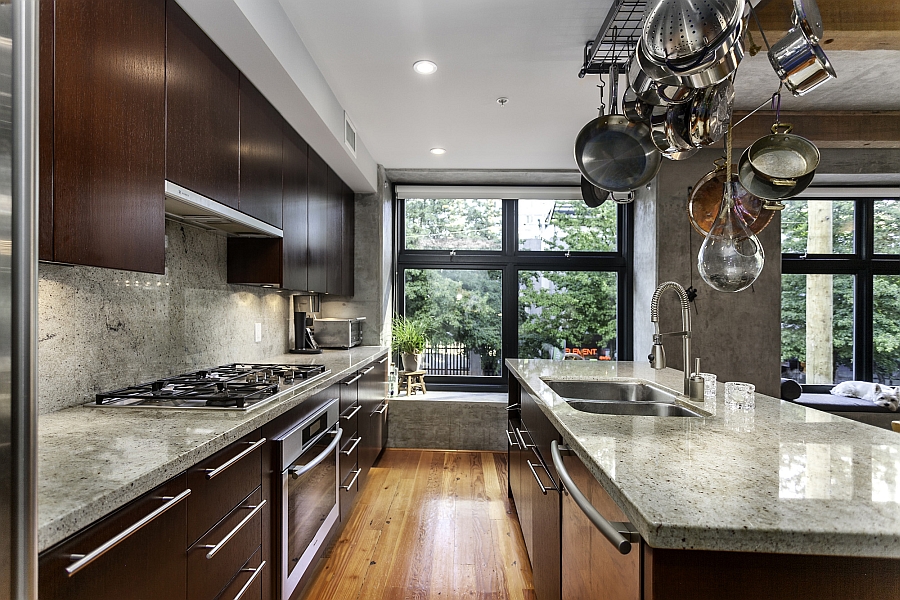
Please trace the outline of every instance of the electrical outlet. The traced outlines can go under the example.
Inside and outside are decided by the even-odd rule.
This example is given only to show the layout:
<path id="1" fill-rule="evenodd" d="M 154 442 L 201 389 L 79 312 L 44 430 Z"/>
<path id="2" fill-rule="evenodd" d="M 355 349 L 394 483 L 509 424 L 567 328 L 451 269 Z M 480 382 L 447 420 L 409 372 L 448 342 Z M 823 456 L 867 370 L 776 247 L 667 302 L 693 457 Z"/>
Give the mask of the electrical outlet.
<path id="1" fill-rule="evenodd" d="M 261 323 L 255 323 L 255 342 L 257 343 L 261 342 L 262 336 L 262 332 Z"/>

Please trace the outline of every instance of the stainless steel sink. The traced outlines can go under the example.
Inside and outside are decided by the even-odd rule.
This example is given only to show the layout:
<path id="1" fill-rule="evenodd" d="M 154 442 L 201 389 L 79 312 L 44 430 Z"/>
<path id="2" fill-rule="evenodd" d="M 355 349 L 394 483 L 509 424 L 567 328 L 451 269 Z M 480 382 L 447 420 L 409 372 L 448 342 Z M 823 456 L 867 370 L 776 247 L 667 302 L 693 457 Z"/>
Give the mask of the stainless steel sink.
<path id="1" fill-rule="evenodd" d="M 627 380 L 620 381 L 574 380 L 559 380 L 545 379 L 546 384 L 576 410 L 596 414 L 671 417 L 704 417 L 702 413 L 687 407 L 677 401 L 678 395 L 670 390 L 646 382 Z"/>
<path id="2" fill-rule="evenodd" d="M 580 411 L 597 414 L 668 417 L 702 417 L 703 415 L 679 405 L 654 402 L 640 402 L 618 401 L 609 402 L 599 401 L 588 401 L 568 400 L 567 403 L 573 408 Z"/>

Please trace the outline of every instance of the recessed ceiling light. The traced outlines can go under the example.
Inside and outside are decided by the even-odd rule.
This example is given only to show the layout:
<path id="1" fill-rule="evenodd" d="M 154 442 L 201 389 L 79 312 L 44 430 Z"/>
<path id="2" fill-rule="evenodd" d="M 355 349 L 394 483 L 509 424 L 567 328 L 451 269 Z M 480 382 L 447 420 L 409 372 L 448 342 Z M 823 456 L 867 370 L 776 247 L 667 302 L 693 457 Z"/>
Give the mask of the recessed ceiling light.
<path id="1" fill-rule="evenodd" d="M 421 74 L 426 75 L 434 73 L 437 69 L 437 65 L 433 62 L 429 60 L 419 60 L 413 64 L 413 68 L 417 73 Z"/>
<path id="2" fill-rule="evenodd" d="M 446 153 L 446 150 L 443 148 L 433 148 L 429 151 L 433 154 L 437 155 L 441 155 Z"/>

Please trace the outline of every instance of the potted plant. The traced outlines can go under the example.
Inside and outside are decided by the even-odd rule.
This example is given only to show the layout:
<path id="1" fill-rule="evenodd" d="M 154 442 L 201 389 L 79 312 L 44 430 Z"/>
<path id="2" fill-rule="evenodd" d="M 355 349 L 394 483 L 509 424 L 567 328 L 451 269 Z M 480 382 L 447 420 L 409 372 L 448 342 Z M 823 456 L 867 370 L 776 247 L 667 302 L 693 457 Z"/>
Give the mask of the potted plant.
<path id="1" fill-rule="evenodd" d="M 425 322 L 400 316 L 393 319 L 392 326 L 392 342 L 395 349 L 401 353 L 403 368 L 407 371 L 420 371 L 422 354 L 428 341 L 427 334 L 427 327 Z"/>

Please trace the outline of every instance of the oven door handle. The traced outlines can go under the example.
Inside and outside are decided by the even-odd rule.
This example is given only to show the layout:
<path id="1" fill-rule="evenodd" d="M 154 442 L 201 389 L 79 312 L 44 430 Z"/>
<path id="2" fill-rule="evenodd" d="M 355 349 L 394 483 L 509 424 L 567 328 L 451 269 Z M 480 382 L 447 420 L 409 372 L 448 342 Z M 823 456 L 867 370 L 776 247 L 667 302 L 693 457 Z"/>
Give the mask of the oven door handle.
<path id="1" fill-rule="evenodd" d="M 322 462 L 331 454 L 340 442 L 342 434 L 342 430 L 338 427 L 335 432 L 335 437 L 325 450 L 310 462 L 303 466 L 291 467 L 286 471 L 290 474 L 292 478 L 297 479 L 303 474 L 319 465 Z"/>

